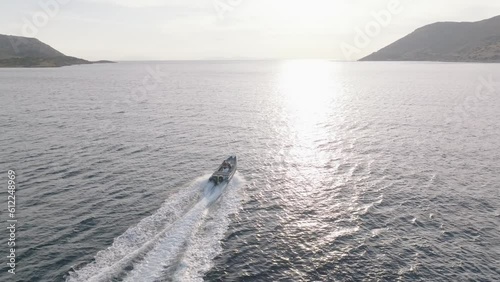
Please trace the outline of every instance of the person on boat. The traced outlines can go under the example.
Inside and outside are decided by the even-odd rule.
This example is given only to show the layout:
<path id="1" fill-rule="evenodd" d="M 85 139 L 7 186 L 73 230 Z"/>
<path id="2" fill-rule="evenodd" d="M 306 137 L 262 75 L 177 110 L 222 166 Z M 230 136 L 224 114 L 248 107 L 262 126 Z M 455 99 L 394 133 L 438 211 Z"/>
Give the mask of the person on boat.
<path id="1" fill-rule="evenodd" d="M 223 163 L 222 167 L 225 169 L 225 168 L 230 169 L 231 167 L 231 165 L 225 160 Z"/>

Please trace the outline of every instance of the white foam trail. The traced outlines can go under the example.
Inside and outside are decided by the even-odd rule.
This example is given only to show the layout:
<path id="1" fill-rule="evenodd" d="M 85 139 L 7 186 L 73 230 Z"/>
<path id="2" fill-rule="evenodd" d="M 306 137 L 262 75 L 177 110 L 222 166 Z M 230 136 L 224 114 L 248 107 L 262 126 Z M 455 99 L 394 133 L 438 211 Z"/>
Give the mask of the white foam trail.
<path id="1" fill-rule="evenodd" d="M 210 208 L 210 213 L 200 227 L 196 235 L 191 238 L 174 274 L 171 280 L 178 281 L 203 281 L 203 275 L 212 267 L 214 258 L 221 253 L 222 249 L 220 242 L 224 237 L 230 223 L 230 219 L 229 215 L 237 213 L 241 204 L 243 197 L 242 190 L 244 186 L 244 180 L 239 177 L 235 177 L 230 183 L 226 189 L 222 198 Z"/>
<path id="2" fill-rule="evenodd" d="M 112 246 L 96 254 L 95 261 L 69 274 L 67 281 L 109 281 L 114 278 L 126 276 L 124 281 L 155 281 L 165 275 L 165 267 L 169 266 L 175 271 L 173 279 L 181 281 L 201 281 L 204 273 L 210 268 L 212 259 L 221 251 L 220 242 L 229 223 L 228 215 L 236 211 L 241 202 L 239 190 L 242 186 L 244 180 L 236 174 L 226 190 L 224 186 L 214 186 L 206 180 L 208 176 L 201 177 L 188 187 L 166 200 L 160 209 L 152 215 L 144 219 L 136 226 L 129 228 L 126 232 L 115 239 Z M 133 265 L 133 270 L 127 275 L 124 270 Z M 229 191 L 217 202 L 224 190 Z"/>
<path id="3" fill-rule="evenodd" d="M 69 273 L 67 281 L 71 282 L 88 281 L 108 281 L 122 272 L 124 268 L 153 247 L 173 225 L 200 197 L 200 190 L 207 185 L 208 174 L 195 180 L 193 184 L 167 199 L 160 209 L 150 216 L 144 219 L 136 226 L 129 228 L 126 232 L 115 239 L 112 246 L 96 254 L 95 261 L 86 265 L 82 268 Z"/>
<path id="4" fill-rule="evenodd" d="M 236 175 L 229 185 L 230 189 L 221 186 L 207 187 L 204 192 L 204 197 L 190 210 L 168 230 L 155 246 L 144 258 L 141 262 L 135 265 L 133 271 L 126 277 L 124 281 L 153 281 L 160 280 L 165 274 L 166 267 L 174 265 L 181 258 L 180 264 L 173 278 L 182 281 L 188 281 L 200 279 L 202 274 L 210 267 L 210 263 L 213 257 L 218 253 L 219 242 L 228 226 L 227 219 L 229 210 L 224 208 L 229 203 L 233 200 L 225 194 L 222 198 L 223 205 L 218 204 L 211 206 L 221 195 L 224 190 L 232 190 L 231 195 L 238 194 L 235 187 L 241 187 L 239 177 Z M 206 226 L 207 222 L 216 226 L 211 233 L 204 232 L 203 226 Z M 216 220 L 212 215 L 213 209 L 217 210 L 215 211 Z M 206 221 L 209 214 L 212 220 Z M 206 235 L 215 236 L 210 238 Z"/>

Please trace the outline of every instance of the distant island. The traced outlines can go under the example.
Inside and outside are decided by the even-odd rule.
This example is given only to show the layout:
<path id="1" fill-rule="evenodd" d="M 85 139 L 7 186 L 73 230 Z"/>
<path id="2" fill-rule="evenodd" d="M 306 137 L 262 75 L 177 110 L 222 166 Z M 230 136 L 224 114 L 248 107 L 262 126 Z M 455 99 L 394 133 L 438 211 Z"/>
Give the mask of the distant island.
<path id="1" fill-rule="evenodd" d="M 6 35 L 0 34 L 0 67 L 58 67 L 74 65 L 100 63 L 114 63 L 110 61 L 98 61 L 94 62 L 74 57 L 67 56 L 48 45 L 34 38 Z"/>
<path id="2" fill-rule="evenodd" d="M 500 62 L 500 15 L 493 18 L 476 22 L 440 22 L 424 26 L 416 30 L 412 33 L 372 54 L 360 59 L 360 61 L 431 61 L 454 62 Z"/>

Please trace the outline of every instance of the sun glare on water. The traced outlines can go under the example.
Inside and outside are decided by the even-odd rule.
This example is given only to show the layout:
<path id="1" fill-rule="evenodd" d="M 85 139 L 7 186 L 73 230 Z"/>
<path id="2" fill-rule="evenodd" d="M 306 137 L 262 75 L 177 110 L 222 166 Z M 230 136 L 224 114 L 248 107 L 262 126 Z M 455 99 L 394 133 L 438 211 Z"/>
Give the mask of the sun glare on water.
<path id="1" fill-rule="evenodd" d="M 338 90 L 335 77 L 335 63 L 317 60 L 309 60 L 305 61 L 290 61 L 282 64 L 277 81 L 277 90 L 282 106 L 282 119 L 286 121 L 288 130 L 287 134 L 291 146 L 287 146 L 283 154 L 288 163 L 293 163 L 297 165 L 290 173 L 295 177 L 302 178 L 313 187 L 319 183 L 324 176 L 317 168 L 326 165 L 331 158 L 330 153 L 323 150 L 318 150 L 318 145 L 330 138 L 333 133 L 328 131 L 327 125 L 334 109 L 335 98 Z"/>
<path id="2" fill-rule="evenodd" d="M 332 63 L 327 61 L 315 60 L 305 60 L 303 61 L 290 61 L 283 64 L 281 71 L 279 75 L 278 90 L 283 100 L 283 104 L 287 115 L 294 120 L 297 129 L 304 126 L 309 127 L 323 121 L 328 113 L 328 108 L 332 102 L 335 91 L 335 81 L 332 72 Z"/>

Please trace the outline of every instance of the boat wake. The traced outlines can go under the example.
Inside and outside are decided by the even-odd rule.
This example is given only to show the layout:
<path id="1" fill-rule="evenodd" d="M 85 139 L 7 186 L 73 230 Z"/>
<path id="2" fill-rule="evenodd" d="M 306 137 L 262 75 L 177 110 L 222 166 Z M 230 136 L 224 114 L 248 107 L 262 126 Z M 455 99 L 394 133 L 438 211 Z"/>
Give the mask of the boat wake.
<path id="1" fill-rule="evenodd" d="M 208 176 L 201 177 L 175 195 L 166 200 L 162 207 L 152 215 L 144 219 L 136 226 L 129 228 L 126 232 L 115 239 L 112 246 L 105 250 L 98 252 L 94 261 L 80 268 L 69 273 L 67 281 L 108 281 L 112 280 L 131 281 L 155 281 L 160 280 L 189 281 L 202 281 L 203 274 L 210 269 L 212 260 L 221 251 L 220 242 L 229 224 L 229 215 L 237 212 L 241 199 L 241 190 L 244 180 L 237 173 L 229 184 L 215 186 L 212 182 L 207 181 Z"/>

